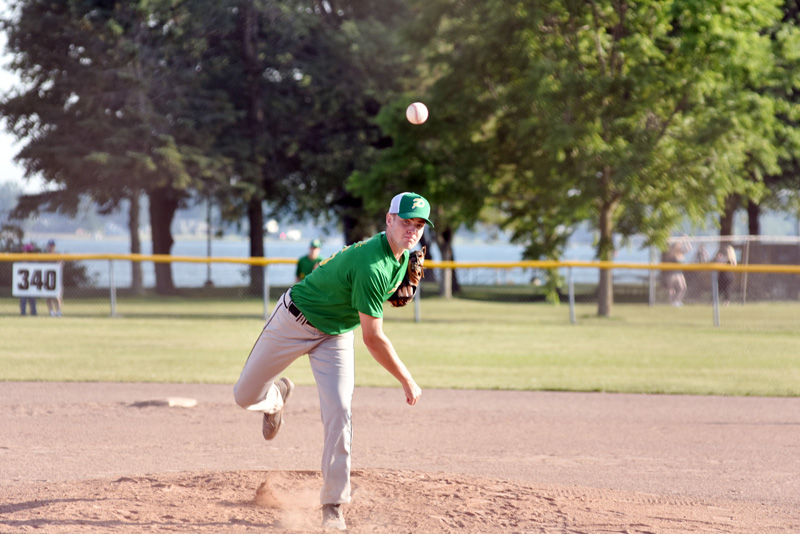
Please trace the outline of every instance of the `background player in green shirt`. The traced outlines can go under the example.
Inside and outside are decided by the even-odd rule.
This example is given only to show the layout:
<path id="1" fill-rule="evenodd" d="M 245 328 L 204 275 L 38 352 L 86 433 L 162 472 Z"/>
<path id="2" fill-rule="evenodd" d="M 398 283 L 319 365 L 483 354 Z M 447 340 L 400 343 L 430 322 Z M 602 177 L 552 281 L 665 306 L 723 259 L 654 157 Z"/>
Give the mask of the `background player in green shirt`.
<path id="1" fill-rule="evenodd" d="M 324 435 L 322 466 L 323 484 L 320 497 L 323 511 L 323 528 L 346 530 L 341 504 L 350 503 L 350 456 L 352 436 L 351 406 L 354 387 L 354 329 L 360 325 L 364 342 L 371 355 L 401 383 L 407 404 L 414 406 L 422 393 L 383 330 L 383 304 L 397 291 L 410 295 L 414 288 L 401 285 L 408 266 L 409 251 L 417 245 L 427 225 L 433 226 L 429 219 L 430 207 L 426 199 L 415 193 L 400 193 L 393 198 L 385 218 L 386 230 L 367 240 L 350 245 L 320 263 L 311 276 L 307 276 L 281 296 L 250 354 L 234 390 L 235 401 L 245 409 L 263 413 L 262 431 L 266 439 L 272 439 L 280 429 L 284 405 L 294 388 L 290 379 L 278 377 L 291 363 L 304 354 L 308 355 L 319 393 Z"/>
<path id="2" fill-rule="evenodd" d="M 301 257 L 297 262 L 295 282 L 299 282 L 314 270 L 323 259 L 319 257 L 320 252 L 321 242 L 319 239 L 315 239 L 310 242 L 308 254 Z"/>

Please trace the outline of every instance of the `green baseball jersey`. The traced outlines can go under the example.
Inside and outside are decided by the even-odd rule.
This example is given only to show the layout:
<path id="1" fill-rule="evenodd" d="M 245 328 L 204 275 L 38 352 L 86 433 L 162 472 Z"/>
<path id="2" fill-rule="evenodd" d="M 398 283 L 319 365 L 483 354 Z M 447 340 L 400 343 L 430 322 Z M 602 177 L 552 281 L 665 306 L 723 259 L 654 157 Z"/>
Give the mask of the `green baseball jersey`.
<path id="1" fill-rule="evenodd" d="M 409 253 L 405 251 L 400 261 L 395 258 L 384 233 L 380 233 L 367 240 L 350 245 L 320 263 L 311 276 L 306 277 L 291 288 L 291 299 L 313 326 L 328 334 L 335 335 L 354 330 L 360 323 L 359 312 L 374 317 L 383 317 L 383 305 L 396 290 L 405 275 Z"/>
<path id="2" fill-rule="evenodd" d="M 312 260 L 307 254 L 298 260 L 296 268 L 296 277 L 301 280 L 311 273 L 314 269 L 322 260 L 322 258 L 317 258 Z"/>

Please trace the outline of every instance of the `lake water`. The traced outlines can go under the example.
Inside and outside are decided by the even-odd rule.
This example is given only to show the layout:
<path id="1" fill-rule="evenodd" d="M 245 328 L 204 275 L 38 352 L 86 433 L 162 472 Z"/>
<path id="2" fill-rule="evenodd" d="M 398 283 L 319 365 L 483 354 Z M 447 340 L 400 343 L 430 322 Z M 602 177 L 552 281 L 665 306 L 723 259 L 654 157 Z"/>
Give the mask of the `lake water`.
<path id="1" fill-rule="evenodd" d="M 218 287 L 246 285 L 248 278 L 248 265 L 217 263 L 212 264 L 174 263 L 172 273 L 176 287 L 201 287 L 209 279 Z M 455 244 L 454 251 L 456 261 L 471 262 L 489 261 L 496 262 L 520 262 L 523 247 L 505 243 L 482 244 L 481 243 Z M 70 237 L 57 239 L 57 252 L 80 254 L 126 254 L 131 251 L 128 239 L 79 239 Z M 459 270 L 459 280 L 464 284 L 529 283 L 537 274 L 534 269 L 488 269 L 476 268 Z M 308 252 L 308 241 L 265 241 L 266 257 L 297 259 Z M 245 258 L 249 256 L 249 243 L 242 239 L 212 240 L 210 256 L 220 258 Z M 172 250 L 173 256 L 207 257 L 207 242 L 203 240 L 176 240 Z M 294 280 L 294 265 L 269 265 L 268 277 L 270 285 L 290 285 Z M 98 286 L 107 287 L 110 275 L 109 261 L 82 261 Z M 622 262 L 645 263 L 649 261 L 649 250 L 633 245 L 618 249 L 616 260 Z M 564 260 L 592 261 L 596 255 L 592 245 L 587 243 L 572 243 L 565 252 Z M 122 287 L 130 286 L 131 274 L 130 261 L 112 261 L 115 285 Z M 598 269 L 574 269 L 574 278 L 577 283 L 592 283 L 597 281 Z M 340 238 L 324 241 L 321 251 L 322 258 L 329 256 L 342 248 L 344 242 Z M 144 262 L 143 267 L 144 282 L 147 287 L 154 285 L 155 276 L 152 262 Z M 644 271 L 628 271 L 620 269 L 613 272 L 616 277 L 643 275 Z M 142 254 L 152 254 L 152 243 L 149 241 L 142 241 Z M 438 250 L 433 249 L 433 258 L 439 260 Z M 40 243 L 36 242 L 43 247 L 47 238 Z"/>

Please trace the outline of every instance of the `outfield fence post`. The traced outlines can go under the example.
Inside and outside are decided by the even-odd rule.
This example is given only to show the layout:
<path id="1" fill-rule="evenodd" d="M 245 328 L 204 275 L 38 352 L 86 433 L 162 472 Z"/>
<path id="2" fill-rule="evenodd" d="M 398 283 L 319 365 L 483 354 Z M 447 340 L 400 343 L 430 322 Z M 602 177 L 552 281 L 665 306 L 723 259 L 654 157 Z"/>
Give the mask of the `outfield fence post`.
<path id="1" fill-rule="evenodd" d="M 575 297 L 573 275 L 573 267 L 567 267 L 568 284 L 569 304 L 570 316 L 570 320 L 571 324 L 576 324 L 575 305 Z"/>
<path id="2" fill-rule="evenodd" d="M 110 302 L 110 314 L 112 318 L 116 316 L 116 289 L 115 284 L 114 271 L 113 260 L 109 259 L 109 280 Z"/>
<path id="3" fill-rule="evenodd" d="M 712 305 L 714 326 L 719 327 L 720 326 L 719 309 L 719 302 L 718 279 L 718 271 L 712 271 L 711 274 Z"/>
<path id="4" fill-rule="evenodd" d="M 748 270 L 743 273 L 742 287 L 741 296 L 741 302 L 744 306 L 746 302 L 747 289 L 748 277 Z M 743 257 L 741 262 L 745 265 L 749 265 L 750 240 L 749 239 L 745 242 L 745 246 L 742 255 Z"/>
<path id="5" fill-rule="evenodd" d="M 269 317 L 269 297 L 270 291 L 268 271 L 269 267 L 269 263 L 263 266 L 263 316 L 266 321 Z"/>
<path id="6" fill-rule="evenodd" d="M 651 268 L 648 272 L 649 285 L 648 290 L 648 302 L 650 307 L 655 306 L 656 300 L 656 293 L 657 281 L 656 279 L 657 273 L 655 269 Z M 649 250 L 650 250 L 650 262 L 651 266 L 655 263 L 656 255 L 656 251 L 655 247 L 651 246 Z"/>

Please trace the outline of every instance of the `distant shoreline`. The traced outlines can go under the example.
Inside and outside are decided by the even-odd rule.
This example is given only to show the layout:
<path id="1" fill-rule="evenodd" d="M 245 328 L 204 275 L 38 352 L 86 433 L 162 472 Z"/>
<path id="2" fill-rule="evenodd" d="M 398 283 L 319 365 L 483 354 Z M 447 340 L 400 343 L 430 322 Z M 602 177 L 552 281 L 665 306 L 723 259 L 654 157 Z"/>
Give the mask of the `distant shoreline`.
<path id="1" fill-rule="evenodd" d="M 101 235 L 97 237 L 90 234 L 60 233 L 35 233 L 26 234 L 26 241 L 41 241 L 45 243 L 51 239 L 57 241 L 81 241 L 92 240 L 100 242 L 128 242 L 130 238 L 126 235 Z M 487 241 L 477 238 L 460 238 L 456 236 L 453 246 L 486 246 L 486 247 L 511 245 L 511 243 L 501 240 Z M 244 243 L 250 242 L 248 237 L 235 235 L 225 235 L 221 237 L 215 236 L 211 242 L 221 242 Z M 194 234 L 179 234 L 172 237 L 177 242 L 206 242 L 207 237 Z M 281 239 L 267 236 L 264 240 L 265 243 L 304 243 L 308 238 L 294 239 Z M 332 243 L 340 243 L 343 247 L 342 237 L 329 237 L 323 240 Z M 142 238 L 140 242 L 147 243 L 152 242 L 151 238 Z"/>
<path id="2" fill-rule="evenodd" d="M 26 235 L 26 241 L 46 241 L 53 239 L 58 243 L 59 240 L 66 241 L 84 241 L 88 240 L 116 242 L 127 242 L 131 239 L 126 235 L 108 235 L 94 236 L 90 234 L 79 235 L 72 233 L 30 233 Z M 207 236 L 199 236 L 192 234 L 181 234 L 172 236 L 176 242 L 206 242 Z M 230 235 L 219 237 L 215 236 L 211 242 L 249 242 L 248 238 L 242 236 Z M 288 243 L 305 241 L 303 240 L 298 240 L 266 238 L 264 242 L 283 242 Z M 151 238 L 142 238 L 140 242 L 152 242 Z"/>

